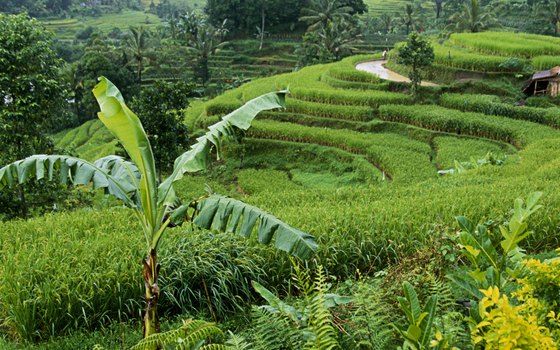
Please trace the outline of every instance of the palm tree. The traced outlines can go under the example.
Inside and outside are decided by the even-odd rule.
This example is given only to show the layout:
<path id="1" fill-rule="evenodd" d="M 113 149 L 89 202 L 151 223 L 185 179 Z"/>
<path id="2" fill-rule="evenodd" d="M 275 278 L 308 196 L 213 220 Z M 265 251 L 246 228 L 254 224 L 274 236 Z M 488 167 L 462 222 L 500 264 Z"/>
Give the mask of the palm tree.
<path id="1" fill-rule="evenodd" d="M 406 28 L 406 33 L 407 35 L 411 32 L 409 31 L 416 29 L 419 23 L 419 19 L 415 10 L 412 4 L 406 4 L 404 8 L 403 9 L 404 11 L 400 14 L 399 19 L 400 23 Z"/>
<path id="2" fill-rule="evenodd" d="M 560 29 L 560 0 L 539 0 L 534 5 L 534 11 L 537 17 L 543 18 L 550 23 L 554 28 L 554 35 L 558 36 Z"/>
<path id="3" fill-rule="evenodd" d="M 234 199 L 214 194 L 205 195 L 183 204 L 175 194 L 174 184 L 186 174 L 204 170 L 211 149 L 215 147 L 217 154 L 221 153 L 221 145 L 224 139 L 233 137 L 240 130 L 247 130 L 258 112 L 284 107 L 285 92 L 271 93 L 253 99 L 240 108 L 224 117 L 217 123 L 186 152 L 176 159 L 171 175 L 160 184 L 157 179 L 154 157 L 146 134 L 138 118 L 126 105 L 119 90 L 103 76 L 93 91 L 101 109 L 98 117 L 120 142 L 132 161 L 116 156 L 107 156 L 92 162 L 66 155 L 35 155 L 10 164 L 0 169 L 0 189 L 23 183 L 31 179 L 57 180 L 63 184 L 84 185 L 90 184 L 95 188 L 101 188 L 121 201 L 130 208 L 140 223 L 146 244 L 147 255 L 143 261 L 144 295 L 146 304 L 144 313 L 143 334 L 145 338 L 160 331 L 157 307 L 160 294 L 158 279 L 160 266 L 157 262 L 157 248 L 167 228 L 189 221 L 202 228 L 231 232 L 238 232 L 249 238 L 255 230 L 259 241 L 268 245 L 276 232 L 275 246 L 297 257 L 304 259 L 314 252 L 317 247 L 313 237 L 289 226 L 270 214 Z"/>
<path id="4" fill-rule="evenodd" d="M 220 28 L 216 28 L 205 22 L 203 22 L 196 28 L 196 33 L 187 44 L 189 51 L 194 54 L 196 62 L 196 74 L 202 81 L 205 85 L 210 79 L 209 62 L 209 58 L 229 43 L 222 41 L 226 32 L 225 25 L 225 20 L 223 24 Z"/>
<path id="5" fill-rule="evenodd" d="M 456 13 L 450 17 L 450 23 L 449 28 L 459 32 L 466 31 L 474 33 L 482 31 L 489 28 L 499 26 L 496 18 L 486 8 L 481 6 L 480 0 L 470 0 L 462 6 L 461 11 Z"/>
<path id="6" fill-rule="evenodd" d="M 393 17 L 392 15 L 387 13 L 383 13 L 382 15 L 381 13 L 380 19 L 382 22 L 385 29 L 385 33 L 387 34 L 391 32 L 393 28 Z"/>
<path id="7" fill-rule="evenodd" d="M 345 53 L 350 53 L 357 49 L 353 46 L 361 42 L 361 35 L 355 26 L 342 19 L 338 19 L 329 23 L 326 27 L 321 29 L 318 34 L 320 40 L 318 44 L 332 55 L 335 59 L 337 61 L 341 59 Z"/>
<path id="8" fill-rule="evenodd" d="M 304 8 L 301 11 L 304 16 L 300 17 L 298 21 L 306 22 L 309 24 L 308 31 L 314 31 L 322 28 L 326 28 L 328 24 L 336 19 L 343 19 L 350 20 L 353 9 L 351 6 L 341 6 L 337 0 L 312 0 L 310 7 Z"/>
<path id="9" fill-rule="evenodd" d="M 130 33 L 126 40 L 127 47 L 133 58 L 133 59 L 137 66 L 137 79 L 140 84 L 142 77 L 142 72 L 144 68 L 144 61 L 147 57 L 149 49 L 148 39 L 151 33 L 143 26 L 137 27 L 129 27 Z"/>

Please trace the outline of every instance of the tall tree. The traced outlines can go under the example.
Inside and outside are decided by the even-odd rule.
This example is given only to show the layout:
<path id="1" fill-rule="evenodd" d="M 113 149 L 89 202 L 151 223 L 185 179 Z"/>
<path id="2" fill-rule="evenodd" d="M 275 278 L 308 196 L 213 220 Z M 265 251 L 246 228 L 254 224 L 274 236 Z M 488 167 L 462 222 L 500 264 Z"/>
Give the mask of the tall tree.
<path id="1" fill-rule="evenodd" d="M 407 42 L 402 46 L 398 48 L 397 63 L 405 65 L 410 67 L 409 77 L 412 84 L 412 92 L 415 97 L 417 96 L 418 85 L 420 84 L 422 77 L 420 71 L 421 68 L 429 66 L 433 63 L 435 57 L 433 49 L 429 41 L 416 32 L 412 32 L 408 37 Z"/>
<path id="2" fill-rule="evenodd" d="M 216 28 L 207 23 L 203 22 L 196 30 L 196 35 L 187 42 L 187 45 L 189 49 L 194 55 L 196 61 L 195 70 L 195 75 L 205 84 L 210 80 L 209 59 L 213 55 L 228 43 L 223 40 L 227 30 L 224 27 Z"/>
<path id="3" fill-rule="evenodd" d="M 139 118 L 146 132 L 154 154 L 156 169 L 159 177 L 163 171 L 168 171 L 172 168 L 174 159 L 187 148 L 188 136 L 187 129 L 184 123 L 184 110 L 188 107 L 189 103 L 188 99 L 195 85 L 182 81 L 171 83 L 167 83 L 160 79 L 150 86 L 142 89 L 139 95 L 134 98 L 131 107 L 136 110 Z"/>
<path id="4" fill-rule="evenodd" d="M 344 6 L 337 0 L 311 0 L 310 6 L 302 9 L 302 15 L 298 20 L 309 24 L 308 31 L 313 31 L 326 28 L 330 23 L 337 19 L 341 19 L 350 20 L 353 9 L 349 6 Z"/>
<path id="5" fill-rule="evenodd" d="M 128 57 L 114 48 L 107 45 L 101 40 L 95 40 L 95 45 L 86 48 L 86 51 L 80 60 L 75 63 L 76 68 L 72 78 L 74 88 L 76 109 L 78 113 L 77 117 L 79 124 L 96 117 L 96 104 L 94 98 L 89 92 L 95 85 L 99 76 L 104 75 L 116 83 L 124 87 L 123 92 L 127 98 L 136 94 L 138 86 L 137 79 L 132 71 L 128 69 L 129 64 Z"/>
<path id="6" fill-rule="evenodd" d="M 496 18 L 487 7 L 482 7 L 480 0 L 468 0 L 463 5 L 460 11 L 451 16 L 449 20 L 450 24 L 448 28 L 459 32 L 466 31 L 474 33 L 482 31 L 490 28 L 500 26 Z"/>
<path id="7" fill-rule="evenodd" d="M 131 26 L 129 29 L 130 33 L 126 40 L 127 48 L 133 58 L 136 65 L 137 81 L 141 84 L 142 77 L 142 73 L 144 69 L 144 62 L 148 55 L 150 48 L 149 42 L 150 32 L 144 26 L 134 27 Z"/>
<path id="8" fill-rule="evenodd" d="M 193 173 L 204 169 L 211 149 L 215 147 L 219 155 L 224 138 L 233 137 L 237 130 L 247 130 L 255 116 L 261 111 L 284 107 L 285 92 L 271 93 L 253 99 L 212 126 L 206 134 L 197 139 L 197 143 L 175 160 L 172 174 L 160 184 L 157 179 L 154 156 L 146 134 L 138 118 L 126 105 L 118 89 L 103 77 L 94 90 L 101 109 L 99 118 L 121 143 L 132 161 L 115 156 L 104 157 L 92 163 L 82 159 L 60 155 L 47 156 L 37 155 L 12 163 L 0 169 L 0 189 L 34 178 L 44 178 L 74 185 L 92 184 L 94 188 L 102 188 L 131 208 L 142 229 L 140 236 L 146 243 L 146 255 L 142 263 L 145 305 L 143 338 L 159 332 L 158 304 L 160 293 L 158 281 L 160 268 L 157 251 L 167 228 L 189 221 L 201 228 L 240 233 L 249 238 L 255 231 L 259 242 L 269 244 L 274 237 L 274 243 L 277 248 L 303 259 L 313 254 L 317 247 L 313 237 L 290 226 L 262 210 L 231 198 L 213 194 L 205 195 L 182 204 L 176 194 L 174 184 L 188 173 Z M 57 167 L 57 172 L 48 171 Z"/>
<path id="9" fill-rule="evenodd" d="M 403 7 L 403 11 L 399 13 L 399 21 L 401 25 L 405 27 L 406 34 L 408 35 L 411 31 L 416 29 L 419 24 L 420 20 L 414 7 L 413 4 L 407 4 Z"/>
<path id="10" fill-rule="evenodd" d="M 435 6 L 436 15 L 436 19 L 439 19 L 441 15 L 443 3 L 443 0 L 434 0 Z"/>
<path id="11" fill-rule="evenodd" d="M 534 12 L 537 18 L 542 18 L 546 21 L 552 26 L 555 36 L 558 36 L 560 29 L 560 0 L 537 0 L 534 5 Z"/>
<path id="12" fill-rule="evenodd" d="M 292 24 L 296 23 L 304 2 L 300 0 L 265 0 L 251 1 L 229 0 L 208 0 L 205 9 L 205 11 L 211 24 L 218 27 L 226 18 L 228 22 L 228 29 L 235 33 L 241 33 L 250 34 L 254 33 L 255 27 L 262 27 L 263 13 L 268 28 L 273 28 L 278 25 L 282 25 L 282 28 L 287 28 Z"/>
<path id="13" fill-rule="evenodd" d="M 0 14 L 0 150 L 0 165 L 37 153 L 45 153 L 52 152 L 54 146 L 46 134 L 50 126 L 59 122 L 59 118 L 64 115 L 66 108 L 65 92 L 58 81 L 58 71 L 62 64 L 52 46 L 52 35 L 39 22 L 25 14 L 15 15 Z M 29 202 L 25 192 L 34 197 L 33 185 L 29 185 L 24 192 L 24 187 L 18 187 L 16 192 L 4 192 L 0 195 L 3 205 L 2 209 L 7 216 L 28 216 Z"/>

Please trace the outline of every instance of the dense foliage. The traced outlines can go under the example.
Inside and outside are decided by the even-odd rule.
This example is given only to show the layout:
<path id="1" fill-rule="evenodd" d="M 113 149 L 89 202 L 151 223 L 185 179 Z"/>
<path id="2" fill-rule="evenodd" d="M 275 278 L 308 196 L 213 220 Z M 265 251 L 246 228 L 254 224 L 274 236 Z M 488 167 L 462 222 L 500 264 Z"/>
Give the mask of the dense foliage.
<path id="1" fill-rule="evenodd" d="M 25 15 L 0 17 L 0 65 L 0 83 L 2 166 L 11 161 L 17 147 L 30 152 L 52 152 L 55 148 L 46 135 L 71 125 L 80 126 L 53 134 L 56 146 L 74 155 L 37 155 L 1 169 L 0 276 L 0 349 L 156 348 L 285 349 L 441 349 L 502 348 L 503 344 L 546 349 L 558 347 L 560 332 L 558 297 L 559 196 L 560 98 L 523 95 L 523 81 L 536 71 L 560 64 L 559 38 L 525 33 L 558 34 L 558 1 L 546 0 L 366 0 L 257 1 L 253 3 L 167 0 L 114 0 L 76 1 L 2 1 L 0 12 L 30 12 L 43 17 L 43 26 Z M 389 50 L 387 66 L 418 81 L 419 57 L 434 62 L 422 68 L 423 78 L 438 85 L 426 86 L 386 80 L 362 70 Z M 260 106 L 245 103 L 265 92 L 289 88 L 284 109 L 264 111 L 246 129 Z M 118 83 L 139 119 L 127 108 L 114 85 L 96 89 L 103 110 L 98 121 L 91 89 L 103 73 Z M 47 195 L 38 196 L 6 188 L 35 177 L 41 179 L 32 186 Z M 49 187 L 45 179 L 58 179 L 64 184 L 83 184 L 78 197 L 66 197 L 66 187 Z M 404 34 L 408 34 L 426 50 L 406 50 Z M 256 242 L 270 243 L 303 259 L 294 261 L 284 252 Z M 117 157 L 119 139 L 132 161 Z M 144 323 L 146 339 L 139 342 L 139 323 Z M 24 213 L 21 200 L 38 204 Z M 146 304 L 143 316 L 138 296 L 143 290 Z M 268 106 L 282 107 L 282 94 Z M 44 81 L 52 88 L 37 92 Z M 10 220 L 19 213 L 29 220 Z M 483 31 L 496 25 L 501 32 Z"/>

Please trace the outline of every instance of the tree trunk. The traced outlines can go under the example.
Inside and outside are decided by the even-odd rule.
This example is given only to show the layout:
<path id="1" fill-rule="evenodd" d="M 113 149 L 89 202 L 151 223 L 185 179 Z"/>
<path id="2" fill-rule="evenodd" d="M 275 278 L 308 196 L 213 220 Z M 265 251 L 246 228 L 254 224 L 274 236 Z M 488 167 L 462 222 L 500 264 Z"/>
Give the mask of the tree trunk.
<path id="1" fill-rule="evenodd" d="M 436 6 L 436 19 L 439 19 L 441 14 L 442 6 L 442 1 L 444 0 L 435 0 Z"/>
<path id="2" fill-rule="evenodd" d="M 259 51 L 262 49 L 264 37 L 265 23 L 265 16 L 264 5 L 261 9 L 261 17 L 262 21 L 261 22 L 260 41 Z"/>
<path id="3" fill-rule="evenodd" d="M 160 291 L 157 283 L 159 271 L 159 266 L 157 263 L 157 254 L 155 249 L 151 249 L 148 256 L 143 263 L 143 274 L 145 286 L 145 304 L 146 302 L 144 320 L 143 339 L 153 334 L 160 332 L 160 327 L 159 318 L 157 312 L 157 307 Z"/>

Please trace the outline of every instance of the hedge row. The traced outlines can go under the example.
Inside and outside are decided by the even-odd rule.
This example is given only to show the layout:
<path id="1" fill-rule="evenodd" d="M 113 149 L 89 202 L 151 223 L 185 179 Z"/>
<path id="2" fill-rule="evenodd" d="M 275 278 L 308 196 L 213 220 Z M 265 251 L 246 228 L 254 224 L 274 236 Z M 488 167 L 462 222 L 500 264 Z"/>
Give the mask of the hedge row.
<path id="1" fill-rule="evenodd" d="M 532 142 L 545 138 L 557 137 L 555 130 L 548 127 L 537 125 L 533 123 L 496 116 L 490 116 L 480 113 L 463 112 L 438 106 L 418 106 L 386 105 L 379 108 L 380 119 L 410 124 L 432 130 L 460 134 L 464 134 L 496 140 L 512 144 L 517 147 L 522 147 Z"/>
<path id="2" fill-rule="evenodd" d="M 434 63 L 458 69 L 481 72 L 511 72 L 511 68 L 499 66 L 510 58 L 480 54 L 482 53 L 471 52 L 449 46 L 444 46 L 434 43 L 433 43 L 435 58 Z"/>
<path id="3" fill-rule="evenodd" d="M 301 100 L 317 102 L 329 104 L 350 105 L 362 105 L 376 108 L 384 104 L 408 104 L 412 103 L 412 98 L 408 95 L 399 93 L 384 91 L 353 91 L 334 89 L 329 90 L 323 89 L 294 88 L 291 92 L 293 97 Z"/>
<path id="4" fill-rule="evenodd" d="M 521 57 L 529 58 L 540 55 L 560 55 L 560 39 L 547 36 L 527 34 L 521 35 L 519 33 L 503 32 L 485 32 L 481 33 L 453 33 L 447 43 L 464 47 L 480 52 L 493 55 Z"/>
<path id="5" fill-rule="evenodd" d="M 313 102 L 288 98 L 286 102 L 287 111 L 291 112 L 323 117 L 349 120 L 362 121 L 371 120 L 373 117 L 373 110 L 371 107 L 350 105 L 347 106 L 326 104 L 317 102 Z"/>
<path id="6" fill-rule="evenodd" d="M 554 127 L 560 127 L 560 108 L 543 108 L 520 106 L 515 106 L 500 102 L 496 96 L 488 95 L 456 94 L 450 94 L 446 93 L 441 96 L 440 104 L 445 107 L 467 111 L 478 112 L 490 115 L 503 116 L 508 118 L 525 120 Z"/>
<path id="7" fill-rule="evenodd" d="M 539 70 L 546 70 L 554 67 L 560 65 L 560 55 L 555 55 L 557 56 L 538 56 L 534 57 L 531 59 L 531 63 L 534 69 Z"/>
<path id="8" fill-rule="evenodd" d="M 347 89 L 375 90 L 388 90 L 389 86 L 390 86 L 389 82 L 372 83 L 364 82 L 343 80 L 332 76 L 327 72 L 321 76 L 321 81 L 325 83 L 334 88 Z"/>

